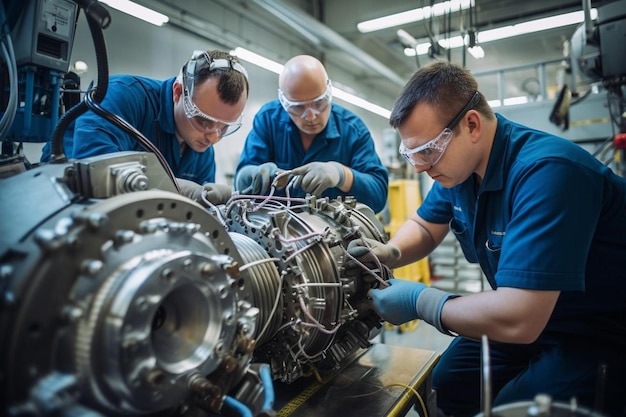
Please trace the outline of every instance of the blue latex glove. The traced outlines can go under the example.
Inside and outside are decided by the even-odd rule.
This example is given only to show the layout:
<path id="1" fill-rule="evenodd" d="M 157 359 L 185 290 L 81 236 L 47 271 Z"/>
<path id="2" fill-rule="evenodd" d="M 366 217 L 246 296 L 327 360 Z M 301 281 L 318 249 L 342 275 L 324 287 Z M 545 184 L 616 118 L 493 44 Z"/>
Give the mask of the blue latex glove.
<path id="1" fill-rule="evenodd" d="M 421 292 L 429 287 L 422 283 L 398 279 L 390 279 L 388 282 L 391 286 L 381 289 L 370 289 L 368 295 L 373 301 L 374 308 L 379 315 L 385 320 L 395 325 L 405 323 L 419 318 L 417 310 L 417 301 Z"/>
<path id="2" fill-rule="evenodd" d="M 329 188 L 341 187 L 345 180 L 345 173 L 344 166 L 337 162 L 332 161 L 328 162 L 312 162 L 291 170 L 291 174 L 296 177 L 294 184 L 294 188 L 300 188 L 307 193 L 317 196 L 321 196 L 321 194 Z"/>
<path id="3" fill-rule="evenodd" d="M 270 188 L 273 180 L 279 170 L 276 164 L 271 162 L 268 162 L 257 166 L 248 165 L 241 168 L 238 173 L 235 183 L 235 189 L 239 191 L 243 194 L 265 195 Z"/>
<path id="4" fill-rule="evenodd" d="M 441 321 L 441 315 L 444 304 L 449 300 L 460 296 L 431 287 L 419 282 L 396 279 L 389 279 L 390 286 L 382 289 L 370 289 L 368 295 L 373 301 L 374 308 L 381 317 L 392 324 L 398 325 L 416 319 L 420 319 L 432 325 L 444 334 L 456 336 L 444 327 Z"/>

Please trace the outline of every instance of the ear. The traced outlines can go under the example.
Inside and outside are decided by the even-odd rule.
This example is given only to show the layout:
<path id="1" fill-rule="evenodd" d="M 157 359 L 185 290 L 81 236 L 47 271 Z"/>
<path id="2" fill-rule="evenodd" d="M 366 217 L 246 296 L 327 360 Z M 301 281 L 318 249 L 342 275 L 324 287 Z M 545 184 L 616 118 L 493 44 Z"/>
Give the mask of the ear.
<path id="1" fill-rule="evenodd" d="M 183 93 L 181 81 L 175 80 L 172 87 L 173 89 L 173 97 L 174 103 L 177 103 L 181 98 Z"/>
<path id="2" fill-rule="evenodd" d="M 482 130 L 482 120 L 481 116 L 479 112 L 475 110 L 469 110 L 466 116 L 467 126 L 468 126 L 472 142 L 476 144 L 480 138 Z"/>

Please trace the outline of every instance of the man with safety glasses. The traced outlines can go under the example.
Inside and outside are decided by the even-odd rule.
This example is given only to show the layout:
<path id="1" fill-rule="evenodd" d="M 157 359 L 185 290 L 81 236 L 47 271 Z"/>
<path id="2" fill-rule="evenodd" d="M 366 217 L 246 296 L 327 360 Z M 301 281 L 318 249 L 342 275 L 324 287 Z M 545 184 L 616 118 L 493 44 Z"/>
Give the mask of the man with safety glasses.
<path id="1" fill-rule="evenodd" d="M 494 114 L 469 71 L 451 63 L 437 62 L 419 69 L 400 92 L 389 119 L 402 138 L 400 152 L 418 173 L 427 173 L 435 182 L 417 212 L 384 244 L 367 238 L 350 244 L 347 252 L 365 262 L 375 262 L 375 258 L 393 269 L 428 256 L 452 230 L 469 262 L 479 263 L 492 290 L 474 294 L 453 294 L 412 281 L 392 279 L 388 285 L 369 292 L 374 307 L 382 318 L 395 324 L 421 319 L 454 338 L 434 369 L 432 384 L 437 393 L 437 405 L 447 416 L 476 416 L 481 410 L 482 336 L 490 340 L 490 387 L 494 407 L 524 401 L 531 402 L 538 393 L 548 394 L 556 401 L 568 404 L 573 397 L 578 404 L 612 417 L 624 416 L 626 392 L 626 182 L 581 147 L 564 139 L 512 122 L 501 115 Z"/>
<path id="2" fill-rule="evenodd" d="M 290 171 L 292 181 L 287 189 L 279 187 L 274 189 L 274 195 L 304 197 L 307 193 L 333 199 L 339 196 L 354 196 L 356 200 L 367 205 L 376 212 L 382 210 L 386 202 L 388 190 L 388 173 L 376 153 L 374 142 L 368 129 L 360 118 L 346 109 L 332 102 L 332 86 L 322 62 L 311 56 L 300 55 L 289 59 L 279 77 L 278 99 L 264 105 L 255 116 L 252 129 L 247 137 L 235 175 L 235 188 L 243 194 L 265 195 L 270 192 L 273 180 L 279 172 Z"/>
<path id="3" fill-rule="evenodd" d="M 183 194 L 198 201 L 202 192 L 206 190 L 206 199 L 215 204 L 221 204 L 231 196 L 231 187 L 220 184 L 214 184 L 216 167 L 213 145 L 240 128 L 249 90 L 247 73 L 237 58 L 224 51 L 213 50 L 209 51 L 195 51 L 190 60 L 185 63 L 178 76 L 162 81 L 134 75 L 117 75 L 110 77 L 107 92 L 100 106 L 120 117 L 138 130 L 158 148 L 176 176 Z M 123 151 L 145 151 L 139 141 L 108 121 L 89 110 L 68 126 L 64 136 L 64 149 L 68 158 L 79 159 L 97 155 Z M 50 143 L 43 148 L 42 161 L 50 159 Z"/>

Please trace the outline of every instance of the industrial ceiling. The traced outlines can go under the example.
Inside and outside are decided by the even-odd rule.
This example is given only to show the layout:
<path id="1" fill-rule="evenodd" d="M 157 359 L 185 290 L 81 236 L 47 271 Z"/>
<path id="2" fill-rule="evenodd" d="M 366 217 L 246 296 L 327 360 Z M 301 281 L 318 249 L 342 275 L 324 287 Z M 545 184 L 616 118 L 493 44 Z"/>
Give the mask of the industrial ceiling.
<path id="1" fill-rule="evenodd" d="M 398 29 L 403 29 L 419 42 L 435 41 L 466 33 L 471 29 L 479 33 L 491 29 L 575 11 L 583 11 L 583 0 L 475 0 L 472 12 L 467 9 L 409 24 L 405 24 L 363 34 L 356 28 L 359 22 L 430 5 L 427 1 L 385 0 L 215 0 L 210 2 L 198 0 L 141 0 L 143 4 L 173 16 L 171 23 L 193 30 L 198 27 L 189 24 L 189 19 L 211 22 L 213 34 L 220 32 L 219 13 L 228 13 L 240 16 L 242 25 L 257 25 L 280 36 L 292 38 L 306 49 L 302 53 L 313 53 L 325 62 L 348 71 L 357 72 L 362 84 L 393 97 L 415 69 L 434 59 L 450 60 L 465 66 L 477 74 L 492 70 L 529 64 L 549 60 L 557 61 L 564 57 L 564 42 L 570 40 L 579 23 L 540 32 L 482 44 L 485 54 L 484 58 L 476 59 L 460 48 L 435 54 L 412 57 L 404 55 L 404 47 L 397 34 Z M 518 75 L 508 80 L 509 95 L 533 93 L 536 88 L 536 71 L 520 71 Z M 272 45 L 263 45 L 260 39 L 237 39 L 237 34 L 230 37 L 266 51 L 272 51 Z M 484 79 L 481 89 L 493 96 L 496 88 L 495 77 Z M 607 0 L 592 0 L 587 3 L 593 8 L 612 2 Z M 236 28 L 224 27 L 219 35 L 223 37 L 225 32 L 236 34 Z M 555 84 L 554 74 L 550 73 L 547 84 Z"/>

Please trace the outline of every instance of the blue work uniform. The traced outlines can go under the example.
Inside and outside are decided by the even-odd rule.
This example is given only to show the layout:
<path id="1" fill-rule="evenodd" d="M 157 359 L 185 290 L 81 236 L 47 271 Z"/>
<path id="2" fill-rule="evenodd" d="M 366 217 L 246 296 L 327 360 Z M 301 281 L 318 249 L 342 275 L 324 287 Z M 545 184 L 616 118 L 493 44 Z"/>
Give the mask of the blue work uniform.
<path id="1" fill-rule="evenodd" d="M 497 129 L 484 179 L 479 183 L 474 175 L 453 188 L 445 188 L 436 182 L 417 211 L 424 220 L 439 224 L 449 223 L 469 263 L 479 263 L 492 289 L 502 287 L 562 291 L 544 331 L 535 343 L 527 345 L 492 343 L 490 347 L 494 406 L 533 399 L 535 393 L 546 393 L 561 401 L 568 402 L 572 396 L 590 408 L 594 405 L 597 387 L 606 385 L 605 410 L 608 415 L 620 415 L 626 401 L 625 383 L 626 329 L 626 180 L 616 175 L 584 149 L 570 141 L 511 122 L 497 114 Z M 445 413 L 457 416 L 476 415 L 480 389 L 480 342 L 457 337 L 445 352 L 434 371 L 433 386 L 437 389 L 439 406 Z M 603 363 L 607 365 L 608 377 L 603 381 L 596 378 Z"/>
<path id="2" fill-rule="evenodd" d="M 381 211 L 386 203 L 388 192 L 388 174 L 376 152 L 373 139 L 368 129 L 360 118 L 345 108 L 332 104 L 331 113 L 326 127 L 315 138 L 309 149 L 305 151 L 301 141 L 299 130 L 277 99 L 264 105 L 255 116 L 252 129 L 248 135 L 236 171 L 247 165 L 260 165 L 267 162 L 274 162 L 280 170 L 290 170 L 313 161 L 336 161 L 351 169 L 354 176 L 353 186 L 347 194 L 336 188 L 330 188 L 321 195 L 333 199 L 339 196 L 354 196 L 357 201 L 366 204 L 375 212 Z M 290 197 L 304 197 L 305 193 L 299 189 L 289 189 Z M 285 196 L 285 190 L 277 190 L 274 195 Z"/>
<path id="3" fill-rule="evenodd" d="M 110 77 L 106 94 L 100 106 L 117 115 L 134 127 L 153 143 L 163 155 L 177 178 L 187 179 L 200 184 L 215 181 L 215 169 L 214 150 L 211 146 L 204 153 L 198 153 L 187 147 L 181 156 L 180 145 L 175 135 L 176 128 L 174 117 L 173 85 L 175 77 L 163 81 L 130 75 L 118 75 Z M 121 151 L 145 151 L 136 139 L 110 122 L 91 111 L 87 111 L 68 126 L 64 134 L 64 152 L 68 158 L 78 159 Z M 48 161 L 51 153 L 50 142 L 43 147 L 41 162 Z"/>

